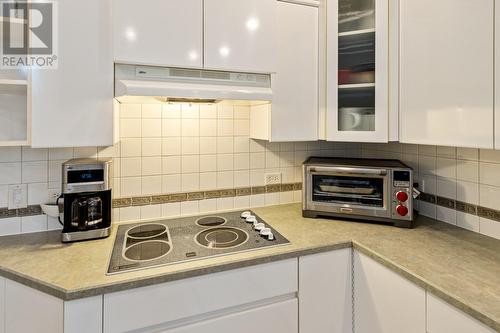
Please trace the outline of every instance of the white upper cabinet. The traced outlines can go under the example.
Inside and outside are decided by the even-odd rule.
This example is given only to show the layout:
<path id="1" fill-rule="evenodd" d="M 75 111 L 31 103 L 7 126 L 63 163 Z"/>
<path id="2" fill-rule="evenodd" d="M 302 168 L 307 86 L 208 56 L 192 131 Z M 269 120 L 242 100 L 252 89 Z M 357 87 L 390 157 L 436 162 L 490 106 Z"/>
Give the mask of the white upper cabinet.
<path id="1" fill-rule="evenodd" d="M 113 78 L 111 14 L 111 0 L 67 0 L 58 2 L 58 69 L 33 69 L 31 85 L 32 123 L 32 147 L 67 147 L 90 146 L 105 146 L 113 144 Z"/>
<path id="2" fill-rule="evenodd" d="M 257 72 L 275 72 L 276 34 L 276 0 L 204 0 L 204 66 L 209 69 L 218 69 Z"/>
<path id="3" fill-rule="evenodd" d="M 494 85 L 495 89 L 495 113 L 494 117 L 495 121 L 495 145 L 494 143 L 495 149 L 500 149 L 500 6 L 496 4 L 495 9 L 495 43 L 494 41 L 495 49 L 494 53 L 495 55 L 495 66 L 494 64 L 495 72 L 495 81 Z"/>
<path id="4" fill-rule="evenodd" d="M 116 62 L 125 63 L 185 67 L 202 67 L 202 23 L 203 17 L 202 0 L 113 0 L 113 39 L 114 58 Z"/>
<path id="5" fill-rule="evenodd" d="M 271 141 L 313 141 L 318 139 L 318 8 L 314 7 L 282 2 L 278 2 L 277 22 L 278 26 L 277 51 L 277 74 L 273 76 L 272 84 L 273 90 L 273 98 L 271 114 Z"/>
<path id="6" fill-rule="evenodd" d="M 356 333 L 426 333 L 426 294 L 425 290 L 410 282 L 381 264 L 355 250 L 354 255 L 354 307 L 355 329 Z M 438 333 L 444 333 L 444 331 L 439 331 Z"/>
<path id="7" fill-rule="evenodd" d="M 406 143 L 488 148 L 493 148 L 494 63 L 493 59 L 494 31 L 494 0 L 405 0 L 400 3 L 400 141 Z"/>
<path id="8" fill-rule="evenodd" d="M 281 2 L 277 2 L 277 48 L 276 53 L 277 67 L 277 73 L 272 76 L 273 99 L 272 104 L 253 106 L 251 110 L 251 125 L 250 134 L 252 138 L 277 142 L 292 141 L 314 141 L 318 139 L 318 7 Z"/>
<path id="9" fill-rule="evenodd" d="M 389 38 L 389 0 L 340 0 L 327 2 L 327 84 L 326 139 L 333 141 L 387 142 L 389 137 L 388 128 L 389 106 L 388 98 L 389 94 L 388 76 L 389 56 L 388 50 Z"/>

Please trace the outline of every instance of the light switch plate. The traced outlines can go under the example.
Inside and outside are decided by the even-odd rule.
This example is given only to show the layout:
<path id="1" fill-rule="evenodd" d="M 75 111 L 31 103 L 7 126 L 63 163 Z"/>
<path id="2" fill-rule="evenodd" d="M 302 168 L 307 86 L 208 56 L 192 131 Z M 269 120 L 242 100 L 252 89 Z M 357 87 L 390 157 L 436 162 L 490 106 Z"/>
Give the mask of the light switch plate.
<path id="1" fill-rule="evenodd" d="M 13 209 L 26 208 L 27 206 L 27 184 L 21 184 L 17 185 L 9 185 L 8 202 L 8 209 Z"/>

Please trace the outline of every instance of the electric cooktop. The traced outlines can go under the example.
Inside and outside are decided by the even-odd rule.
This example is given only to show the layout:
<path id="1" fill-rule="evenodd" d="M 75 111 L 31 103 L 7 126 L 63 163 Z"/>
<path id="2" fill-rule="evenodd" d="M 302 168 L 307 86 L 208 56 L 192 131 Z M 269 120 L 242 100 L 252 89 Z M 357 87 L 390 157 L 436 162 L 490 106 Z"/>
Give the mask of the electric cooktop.
<path id="1" fill-rule="evenodd" d="M 269 247 L 288 244 L 290 242 L 259 217 L 251 211 L 240 211 L 209 215 L 162 220 L 153 222 L 142 222 L 119 225 L 116 236 L 107 274 L 111 274 L 188 261 Z"/>

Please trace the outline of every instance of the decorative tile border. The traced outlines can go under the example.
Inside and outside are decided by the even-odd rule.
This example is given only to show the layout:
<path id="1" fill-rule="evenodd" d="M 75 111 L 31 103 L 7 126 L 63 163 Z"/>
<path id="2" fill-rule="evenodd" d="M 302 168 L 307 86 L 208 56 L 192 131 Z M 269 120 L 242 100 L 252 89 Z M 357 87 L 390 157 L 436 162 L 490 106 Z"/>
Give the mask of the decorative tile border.
<path id="1" fill-rule="evenodd" d="M 113 199 L 113 208 L 153 205 L 176 202 L 193 201 L 208 199 L 244 196 L 254 194 L 275 193 L 282 192 L 297 191 L 302 189 L 302 183 L 288 183 L 262 186 L 216 190 L 156 195 Z M 464 202 L 448 198 L 422 192 L 418 200 L 454 210 L 500 222 L 500 211 L 493 209 Z M 41 215 L 42 211 L 40 205 L 31 205 L 26 208 L 10 210 L 6 208 L 0 208 L 0 219 L 17 217 Z"/>
<path id="2" fill-rule="evenodd" d="M 239 188 L 192 192 L 167 194 L 113 199 L 113 208 L 120 208 L 134 206 L 140 206 L 160 204 L 175 202 L 193 201 L 218 198 L 225 198 L 241 196 L 245 196 L 253 194 L 259 194 L 285 192 L 301 190 L 302 188 L 302 183 L 287 183 L 285 184 L 276 184 L 264 186 L 249 187 Z"/>
<path id="3" fill-rule="evenodd" d="M 422 192 L 419 197 L 419 200 L 425 202 L 438 205 L 439 206 L 465 213 L 489 219 L 493 221 L 500 222 L 500 211 L 493 209 L 460 201 L 453 199 L 448 198 Z"/>
<path id="4" fill-rule="evenodd" d="M 28 207 L 19 209 L 13 209 L 9 210 L 8 208 L 0 208 L 0 219 L 16 217 L 23 217 L 30 216 L 41 215 L 42 213 L 41 207 L 38 205 L 29 205 Z"/>

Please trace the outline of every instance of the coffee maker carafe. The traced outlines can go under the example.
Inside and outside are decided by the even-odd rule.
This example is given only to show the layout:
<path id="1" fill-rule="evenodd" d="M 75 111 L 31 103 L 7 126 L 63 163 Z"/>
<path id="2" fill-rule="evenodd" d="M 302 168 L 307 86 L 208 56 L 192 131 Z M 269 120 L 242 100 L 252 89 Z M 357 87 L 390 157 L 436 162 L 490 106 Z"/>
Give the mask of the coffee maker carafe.
<path id="1" fill-rule="evenodd" d="M 62 242 L 69 242 L 100 238 L 104 238 L 110 235 L 111 217 L 111 209 L 112 205 L 110 180 L 112 179 L 111 170 L 112 165 L 111 160 L 98 161 L 93 159 L 72 159 L 62 164 L 62 191 L 60 203 L 62 202 L 62 209 L 60 209 L 60 221 L 63 226 L 62 237 Z"/>

